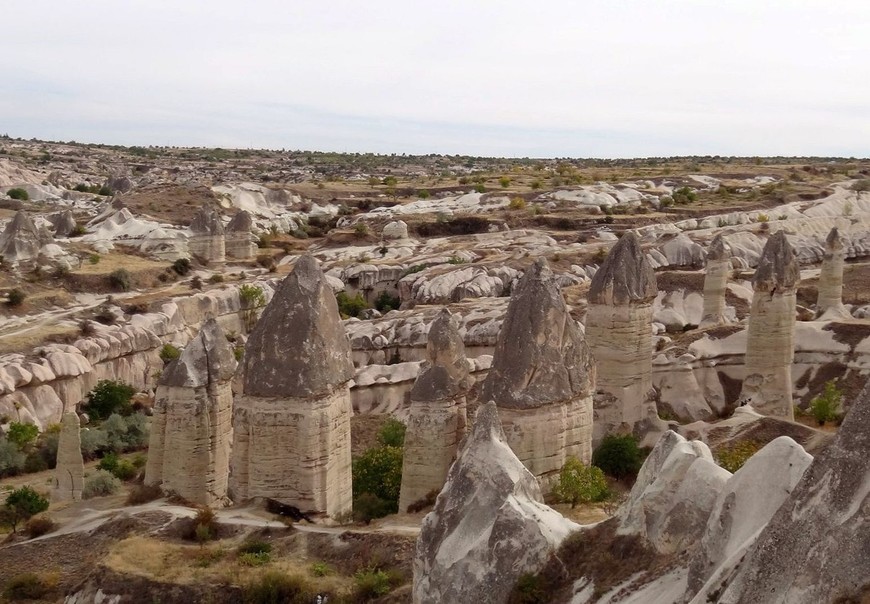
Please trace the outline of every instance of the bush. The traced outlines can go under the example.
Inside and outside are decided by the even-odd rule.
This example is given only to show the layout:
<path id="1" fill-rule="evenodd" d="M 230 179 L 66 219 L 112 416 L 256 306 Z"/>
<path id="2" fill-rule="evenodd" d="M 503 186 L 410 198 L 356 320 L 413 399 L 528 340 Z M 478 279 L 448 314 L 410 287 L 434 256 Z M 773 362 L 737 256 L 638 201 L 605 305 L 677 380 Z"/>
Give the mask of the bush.
<path id="1" fill-rule="evenodd" d="M 3 590 L 3 597 L 10 601 L 31 600 L 39 600 L 45 598 L 50 591 L 50 587 L 44 579 L 35 573 L 25 573 L 14 576 L 5 583 Z"/>
<path id="2" fill-rule="evenodd" d="M 203 286 L 201 278 L 199 276 L 195 276 L 190 280 L 190 285 L 192 289 L 201 290 Z"/>
<path id="3" fill-rule="evenodd" d="M 5 502 L 5 506 L 11 526 L 14 532 L 19 522 L 28 520 L 33 516 L 48 509 L 49 505 L 49 501 L 44 497 L 28 486 L 24 486 L 13 491 L 8 495 Z"/>
<path id="4" fill-rule="evenodd" d="M 575 457 L 569 457 L 560 472 L 559 479 L 553 489 L 553 494 L 563 503 L 570 503 L 572 508 L 579 503 L 587 503 L 601 501 L 609 497 L 609 489 L 603 472 L 600 468 L 593 466 L 586 466 Z"/>
<path id="5" fill-rule="evenodd" d="M 34 441 L 38 437 L 39 433 L 38 427 L 32 424 L 28 424 L 16 422 L 12 422 L 9 427 L 7 433 L 7 439 L 17 445 L 19 449 L 24 449 Z"/>
<path id="6" fill-rule="evenodd" d="M 138 471 L 129 460 L 121 460 L 112 472 L 113 475 L 120 480 L 126 482 L 130 481 L 137 477 Z"/>
<path id="7" fill-rule="evenodd" d="M 88 428 L 83 428 L 80 433 L 82 454 L 86 460 L 92 460 L 102 451 L 108 449 L 108 438 L 106 432 L 100 429 Z"/>
<path id="8" fill-rule="evenodd" d="M 362 222 L 358 222 L 354 228 L 354 232 L 357 236 L 362 237 L 369 235 L 369 229 L 367 225 Z"/>
<path id="9" fill-rule="evenodd" d="M 83 499 L 112 495 L 118 491 L 121 487 L 121 482 L 110 473 L 102 470 L 98 470 L 93 474 L 85 479 L 82 495 Z"/>
<path id="10" fill-rule="evenodd" d="M 125 417 L 114 413 L 103 423 L 102 428 L 106 435 L 108 448 L 118 453 L 136 449 L 146 446 L 148 439 L 148 419 L 142 413 L 137 413 Z"/>
<path id="11" fill-rule="evenodd" d="M 400 489 L 403 458 L 403 451 L 401 447 L 393 446 L 384 446 L 371 449 L 352 461 L 352 477 L 354 500 L 358 499 L 363 494 L 368 493 L 377 497 L 385 502 L 384 515 L 398 512 L 398 501 Z"/>
<path id="12" fill-rule="evenodd" d="M 265 305 L 265 294 L 262 288 L 256 285 L 242 284 L 239 289 L 239 295 L 241 306 L 242 321 L 249 332 L 252 329 L 257 319 L 257 310 Z"/>
<path id="13" fill-rule="evenodd" d="M 401 302 L 399 296 L 392 296 L 386 291 L 382 291 L 376 299 L 374 307 L 380 312 L 385 313 L 391 310 L 396 310 L 400 308 Z"/>
<path id="14" fill-rule="evenodd" d="M 114 270 L 108 277 L 109 285 L 115 289 L 125 292 L 132 290 L 132 274 L 124 268 Z"/>
<path id="15" fill-rule="evenodd" d="M 8 297 L 7 304 L 11 307 L 18 307 L 22 305 L 26 299 L 27 295 L 21 290 L 16 287 L 8 292 Z"/>
<path id="16" fill-rule="evenodd" d="M 395 512 L 391 507 L 389 502 L 371 493 L 365 492 L 353 498 L 353 520 L 368 524 L 374 519 L 381 518 Z"/>
<path id="17" fill-rule="evenodd" d="M 311 572 L 314 576 L 318 577 L 322 577 L 327 576 L 333 573 L 333 570 L 330 565 L 324 562 L 314 562 L 311 566 Z"/>
<path id="18" fill-rule="evenodd" d="M 291 576 L 275 570 L 264 574 L 247 585 L 243 592 L 243 601 L 248 604 L 308 604 L 314 601 L 317 596 L 311 589 L 303 578 L 296 576 Z"/>
<path id="19" fill-rule="evenodd" d="M 165 364 L 177 359 L 180 356 L 181 352 L 176 346 L 167 343 L 163 345 L 159 354 L 160 358 Z"/>
<path id="20" fill-rule="evenodd" d="M 162 497 L 163 493 L 161 489 L 158 485 L 135 485 L 131 490 L 126 500 L 126 505 L 131 506 L 144 504 L 153 501 Z"/>
<path id="21" fill-rule="evenodd" d="M 187 258 L 180 258 L 175 260 L 171 266 L 172 270 L 180 276 L 185 276 L 190 272 L 191 268 L 191 261 Z"/>
<path id="22" fill-rule="evenodd" d="M 214 274 L 209 277 L 208 282 L 211 284 L 216 284 L 223 283 L 224 281 L 224 276 L 220 274 Z"/>
<path id="23" fill-rule="evenodd" d="M 474 191 L 478 193 L 484 193 L 486 192 L 486 188 L 484 184 L 480 183 L 479 183 L 474 186 Z"/>
<path id="24" fill-rule="evenodd" d="M 839 417 L 842 400 L 842 394 L 833 380 L 829 380 L 825 384 L 823 393 L 813 399 L 810 406 L 810 413 L 815 418 L 819 425 L 823 425 L 829 421 L 836 421 Z"/>
<path id="25" fill-rule="evenodd" d="M 514 210 L 520 210 L 526 208 L 526 201 L 521 197 L 515 197 L 510 200 L 509 205 L 509 209 Z"/>
<path id="26" fill-rule="evenodd" d="M 607 435 L 593 454 L 592 464 L 602 470 L 608 475 L 618 479 L 628 478 L 637 474 L 643 462 L 643 454 L 638 445 L 636 438 L 631 435 Z"/>
<path id="27" fill-rule="evenodd" d="M 419 198 L 424 200 L 428 199 L 432 196 L 431 195 L 429 191 L 425 189 L 421 189 L 417 194 Z"/>
<path id="28" fill-rule="evenodd" d="M 748 459 L 758 451 L 761 447 L 757 442 L 750 440 L 742 440 L 736 442 L 729 446 L 723 447 L 718 451 L 715 457 L 717 464 L 727 470 L 733 473 L 740 469 Z"/>
<path id="29" fill-rule="evenodd" d="M 354 576 L 355 584 L 355 596 L 358 601 L 367 601 L 379 598 L 387 594 L 391 591 L 391 578 L 389 574 L 383 570 L 368 569 L 357 571 Z"/>
<path id="30" fill-rule="evenodd" d="M 109 452 L 103 457 L 98 464 L 98 469 L 106 471 L 114 474 L 114 472 L 118 465 L 119 461 L 117 454 L 113 452 Z"/>
<path id="31" fill-rule="evenodd" d="M 22 201 L 29 201 L 29 194 L 25 189 L 21 188 L 12 188 L 7 191 L 7 194 L 10 198 Z"/>
<path id="32" fill-rule="evenodd" d="M 509 604 L 546 604 L 551 601 L 544 581 L 540 576 L 531 573 L 527 573 L 520 576 L 508 600 Z"/>
<path id="33" fill-rule="evenodd" d="M 361 312 L 370 307 L 360 293 L 352 297 L 342 291 L 336 294 L 336 301 L 342 318 L 354 317 L 358 317 Z"/>
<path id="34" fill-rule="evenodd" d="M 120 381 L 108 380 L 100 380 L 87 396 L 84 408 L 91 418 L 100 419 L 107 419 L 111 414 L 118 413 L 128 416 L 132 411 L 131 398 L 136 393 L 136 389 Z"/>
<path id="35" fill-rule="evenodd" d="M 870 179 L 861 179 L 854 182 L 851 187 L 852 190 L 858 192 L 865 192 L 870 191 Z"/>
<path id="36" fill-rule="evenodd" d="M 687 205 L 693 202 L 697 199 L 697 194 L 690 188 L 684 186 L 674 191 L 672 197 L 674 202 L 680 205 Z"/>
<path id="37" fill-rule="evenodd" d="M 399 447 L 403 447 L 406 433 L 406 425 L 400 421 L 392 417 L 387 419 L 379 431 L 377 438 L 379 443 L 384 446 Z"/>
<path id="38" fill-rule="evenodd" d="M 57 526 L 55 522 L 48 516 L 37 516 L 28 520 L 25 529 L 30 538 L 36 538 L 49 533 L 55 530 Z"/>
<path id="39" fill-rule="evenodd" d="M 271 543 L 256 539 L 251 539 L 246 541 L 238 548 L 237 553 L 241 555 L 246 553 L 257 554 L 267 554 L 271 553 L 272 547 Z"/>
<path id="40" fill-rule="evenodd" d="M 218 528 L 214 511 L 207 507 L 204 507 L 199 509 L 191 524 L 191 531 L 186 534 L 185 538 L 191 540 L 195 540 L 201 544 L 217 537 Z"/>

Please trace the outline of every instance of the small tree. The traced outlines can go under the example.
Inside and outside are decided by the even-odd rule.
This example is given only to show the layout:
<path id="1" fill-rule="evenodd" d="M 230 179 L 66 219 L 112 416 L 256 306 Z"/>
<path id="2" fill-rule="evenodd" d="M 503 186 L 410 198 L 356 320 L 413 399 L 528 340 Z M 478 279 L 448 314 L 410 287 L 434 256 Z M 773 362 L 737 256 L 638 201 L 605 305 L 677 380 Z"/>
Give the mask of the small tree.
<path id="1" fill-rule="evenodd" d="M 123 415 L 128 415 L 133 412 L 130 400 L 135 393 L 136 389 L 120 381 L 108 380 L 101 380 L 87 396 L 85 410 L 94 418 L 104 420 L 114 413 L 119 413 Z"/>
<path id="2" fill-rule="evenodd" d="M 40 430 L 35 425 L 16 422 L 12 422 L 9 427 L 7 434 L 7 438 L 18 446 L 19 449 L 23 450 L 37 438 Z"/>
<path id="3" fill-rule="evenodd" d="M 388 418 L 378 433 L 378 440 L 380 444 L 384 446 L 403 447 L 405 438 L 406 428 L 405 424 L 394 418 Z"/>
<path id="4" fill-rule="evenodd" d="M 575 457 L 569 457 L 560 472 L 559 479 L 553 490 L 555 496 L 563 503 L 570 503 L 572 508 L 581 503 L 601 501 L 609 496 L 609 489 L 604 474 L 601 469 L 593 466 L 586 466 Z"/>
<path id="5" fill-rule="evenodd" d="M 392 176 L 388 176 L 384 178 L 383 177 L 382 184 L 388 187 L 395 187 L 397 184 L 397 179 Z"/>
<path id="6" fill-rule="evenodd" d="M 22 305 L 27 297 L 25 293 L 21 289 L 15 288 L 8 292 L 8 300 L 7 304 L 11 307 L 17 307 Z"/>
<path id="7" fill-rule="evenodd" d="M 401 480 L 403 457 L 402 447 L 384 446 L 370 449 L 352 462 L 352 480 L 355 499 L 366 493 L 373 495 L 384 501 L 383 515 L 397 512 Z"/>
<path id="8" fill-rule="evenodd" d="M 592 462 L 594 466 L 600 468 L 607 474 L 615 478 L 622 479 L 636 475 L 643 462 L 643 455 L 634 436 L 630 435 L 607 435 L 593 454 Z"/>
<path id="9" fill-rule="evenodd" d="M 25 466 L 27 456 L 12 442 L 4 438 L 0 438 L 0 477 L 17 475 Z"/>
<path id="10" fill-rule="evenodd" d="M 27 486 L 15 490 L 7 496 L 5 506 L 8 512 L 8 519 L 14 533 L 18 524 L 23 521 L 26 521 L 33 516 L 48 509 L 49 505 L 49 501 L 31 488 Z"/>
<path id="11" fill-rule="evenodd" d="M 826 382 L 823 393 L 813 399 L 810 408 L 811 413 L 820 426 L 829 421 L 834 421 L 838 418 L 842 401 L 842 394 L 835 384 L 834 380 L 830 380 Z"/>
<path id="12" fill-rule="evenodd" d="M 242 321 L 247 331 L 252 330 L 257 318 L 257 310 L 265 305 L 265 294 L 262 288 L 256 285 L 242 284 L 239 289 L 239 293 Z"/>
<path id="13" fill-rule="evenodd" d="M 12 188 L 7 191 L 7 194 L 10 198 L 22 201 L 26 201 L 29 200 L 29 194 L 25 189 L 21 188 Z"/>

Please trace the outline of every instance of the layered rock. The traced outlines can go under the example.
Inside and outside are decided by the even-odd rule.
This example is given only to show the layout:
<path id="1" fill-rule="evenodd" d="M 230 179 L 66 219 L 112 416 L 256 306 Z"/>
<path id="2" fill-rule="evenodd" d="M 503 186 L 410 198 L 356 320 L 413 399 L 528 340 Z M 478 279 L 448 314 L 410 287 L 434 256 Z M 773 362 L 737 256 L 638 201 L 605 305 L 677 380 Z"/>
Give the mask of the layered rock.
<path id="1" fill-rule="evenodd" d="M 206 205 L 200 208 L 189 227 L 191 233 L 188 239 L 188 248 L 191 255 L 196 258 L 208 263 L 220 263 L 226 261 L 225 238 L 225 230 L 219 214 L 216 210 Z"/>
<path id="2" fill-rule="evenodd" d="M 526 271 L 513 292 L 501 330 L 490 371 L 482 387 L 479 400 L 497 403 L 508 442 L 517 456 L 535 476 L 549 482 L 558 472 L 568 457 L 573 456 L 585 463 L 590 463 L 592 444 L 592 398 L 595 387 L 595 369 L 581 330 L 570 315 L 551 271 L 544 260 L 539 260 Z"/>
<path id="3" fill-rule="evenodd" d="M 341 322 L 335 297 L 316 261 L 308 254 L 297 260 L 294 269 L 281 284 L 248 338 L 244 358 L 243 393 L 235 400 L 231 486 L 232 496 L 236 501 L 257 497 L 269 497 L 306 511 L 338 516 L 350 512 L 352 504 L 350 422 L 352 412 L 348 384 L 353 375 L 349 343 Z"/>
<path id="4" fill-rule="evenodd" d="M 796 310 L 796 289 L 800 279 L 800 273 L 796 256 L 783 231 L 779 231 L 768 239 L 753 279 L 754 291 L 749 321 L 745 361 L 746 373 L 741 394 L 741 402 L 751 404 L 759 413 L 793 419 L 791 366 L 794 358 L 794 338 Z"/>
<path id="5" fill-rule="evenodd" d="M 145 483 L 160 486 L 164 491 L 174 493 L 193 503 L 210 506 L 222 503 L 227 496 L 229 461 L 232 438 L 232 381 L 237 365 L 233 351 L 223 331 L 213 318 L 205 323 L 197 336 L 189 342 L 180 356 L 165 368 L 158 383 L 153 410 L 148 460 L 146 466 Z"/>
<path id="6" fill-rule="evenodd" d="M 843 276 L 845 257 L 845 249 L 844 242 L 837 227 L 833 227 L 827 237 L 825 243 L 825 250 L 820 272 L 818 284 L 817 311 L 819 317 L 829 320 L 835 319 L 852 318 L 842 303 Z"/>
<path id="7" fill-rule="evenodd" d="M 523 574 L 539 571 L 564 538 L 579 527 L 543 504 L 542 493 L 537 481 L 511 450 L 501 426 L 495 403 L 489 402 L 479 408 L 472 429 L 448 475 L 446 483 L 438 497 L 433 511 L 424 518 L 417 544 L 414 562 L 413 603 L 418 604 L 453 602 L 486 602 L 496 604 L 506 602 L 517 579 Z"/>
<path id="8" fill-rule="evenodd" d="M 466 419 L 466 402 L 465 393 L 470 384 L 469 363 L 465 357 L 464 346 L 459 330 L 459 319 L 444 308 L 430 327 L 427 346 L 428 362 L 421 370 L 410 392 L 411 405 L 405 438 L 399 510 L 404 511 L 412 504 L 424 498 L 432 491 L 437 492 L 441 490 L 461 440 L 465 433 Z"/>
<path id="9" fill-rule="evenodd" d="M 856 602 L 866 598 L 870 584 L 870 523 L 867 518 L 870 507 L 870 438 L 866 427 L 870 424 L 870 387 L 865 386 L 841 426 L 833 442 L 818 454 L 788 498 L 761 533 L 752 552 L 745 558 L 718 601 L 724 604 L 751 602 L 761 604 L 787 602 L 791 604 L 814 604 L 820 602 Z"/>
<path id="10" fill-rule="evenodd" d="M 84 482 L 84 466 L 81 448 L 80 422 L 78 415 L 74 412 L 69 412 L 64 414 L 61 424 L 61 429 L 58 443 L 57 458 L 52 491 L 52 501 L 81 501 Z"/>
<path id="11" fill-rule="evenodd" d="M 247 211 L 242 210 L 235 215 L 230 221 L 225 230 L 225 252 L 227 258 L 242 260 L 250 260 L 255 257 L 257 246 L 252 233 L 253 221 L 251 215 Z"/>
<path id="12" fill-rule="evenodd" d="M 6 263 L 13 265 L 29 265 L 35 263 L 39 255 L 42 246 L 52 242 L 52 236 L 44 229 L 38 228 L 30 217 L 23 211 L 19 211 L 7 225 L 0 237 L 0 254 Z"/>
<path id="13" fill-rule="evenodd" d="M 729 275 L 731 271 L 731 249 L 722 236 L 718 233 L 711 243 L 707 251 L 703 299 L 703 307 L 701 327 L 707 327 L 719 325 L 726 322 L 725 312 L 726 304 L 726 291 Z"/>
<path id="14" fill-rule="evenodd" d="M 68 237 L 76 229 L 77 225 L 71 211 L 67 209 L 62 211 L 51 214 L 47 217 L 48 222 L 52 225 L 55 237 Z"/>
<path id="15" fill-rule="evenodd" d="M 657 294 L 656 278 L 653 270 L 642 251 L 638 237 L 632 230 L 623 235 L 611 250 L 592 280 L 587 298 L 589 302 L 586 321 L 586 337 L 597 367 L 597 390 L 601 395 L 596 397 L 594 439 L 597 444 L 606 433 L 614 431 L 646 433 L 659 424 L 655 405 L 651 398 L 652 384 L 652 304 Z"/>

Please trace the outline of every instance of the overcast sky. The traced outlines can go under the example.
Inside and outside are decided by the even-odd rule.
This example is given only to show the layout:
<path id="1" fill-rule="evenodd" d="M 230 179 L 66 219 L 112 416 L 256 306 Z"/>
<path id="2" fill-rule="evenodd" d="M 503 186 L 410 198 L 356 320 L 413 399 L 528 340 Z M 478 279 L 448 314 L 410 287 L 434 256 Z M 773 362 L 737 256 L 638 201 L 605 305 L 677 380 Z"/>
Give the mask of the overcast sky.
<path id="1" fill-rule="evenodd" d="M 624 157 L 696 154 L 870 156 L 870 3 L 866 0 L 537 0 L 401 0 L 0 0 L 0 133 L 29 138 L 107 143 L 520 156 Z"/>

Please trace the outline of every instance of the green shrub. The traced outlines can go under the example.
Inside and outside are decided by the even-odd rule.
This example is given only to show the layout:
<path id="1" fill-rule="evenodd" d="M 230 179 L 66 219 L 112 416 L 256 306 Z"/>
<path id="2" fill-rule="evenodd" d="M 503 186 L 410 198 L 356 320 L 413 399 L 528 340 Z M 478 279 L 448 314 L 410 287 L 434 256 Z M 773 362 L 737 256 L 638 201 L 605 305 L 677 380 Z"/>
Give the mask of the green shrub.
<path id="1" fill-rule="evenodd" d="M 609 496 L 609 490 L 604 473 L 600 468 L 593 466 L 586 466 L 575 457 L 569 457 L 560 472 L 558 481 L 553 489 L 553 493 L 561 503 L 570 503 L 572 508 L 579 503 L 586 503 L 602 501 Z"/>
<path id="2" fill-rule="evenodd" d="M 826 382 L 823 393 L 813 399 L 810 406 L 810 412 L 820 426 L 829 421 L 836 421 L 839 416 L 842 399 L 842 394 L 835 384 L 834 380 L 830 380 Z"/>
<path id="3" fill-rule="evenodd" d="M 40 600 L 46 597 L 50 591 L 50 587 L 44 579 L 35 573 L 25 573 L 14 576 L 5 583 L 3 589 L 3 597 L 10 601 L 33 600 Z"/>
<path id="4" fill-rule="evenodd" d="M 392 296 L 386 291 L 382 291 L 376 299 L 374 306 L 380 312 L 385 313 L 391 310 L 396 310 L 400 308 L 401 302 L 399 296 Z"/>
<path id="5" fill-rule="evenodd" d="M 417 194 L 419 198 L 424 200 L 428 199 L 432 196 L 431 195 L 429 191 L 425 189 L 421 189 Z"/>
<path id="6" fill-rule="evenodd" d="M 214 511 L 207 507 L 201 507 L 198 511 L 192 522 L 193 531 L 184 536 L 185 538 L 195 540 L 201 543 L 216 538 L 218 529 L 216 518 Z"/>
<path id="7" fill-rule="evenodd" d="M 21 188 L 12 188 L 7 191 L 7 194 L 10 198 L 22 201 L 29 201 L 29 194 L 25 189 Z"/>
<path id="8" fill-rule="evenodd" d="M 509 209 L 514 210 L 520 210 L 525 208 L 527 204 L 525 200 L 521 197 L 515 197 L 510 199 L 509 205 Z"/>
<path id="9" fill-rule="evenodd" d="M 606 435 L 593 454 L 592 464 L 602 470 L 608 475 L 618 479 L 628 478 L 637 474 L 643 462 L 643 454 L 638 445 L 636 438 L 631 435 Z"/>
<path id="10" fill-rule="evenodd" d="M 271 571 L 264 574 L 247 585 L 243 592 L 243 601 L 247 604 L 309 604 L 313 602 L 317 595 L 308 585 L 306 581 L 301 577 L 289 575 L 276 571 Z"/>
<path id="11" fill-rule="evenodd" d="M 314 576 L 319 577 L 329 576 L 327 575 L 333 574 L 333 570 L 330 565 L 324 562 L 314 562 L 311 566 L 311 572 Z"/>
<path id="12" fill-rule="evenodd" d="M 9 427 L 6 435 L 9 440 L 18 446 L 18 448 L 23 450 L 34 441 L 35 441 L 39 434 L 39 429 L 36 425 L 16 422 L 12 422 Z"/>
<path id="13" fill-rule="evenodd" d="M 25 530 L 30 538 L 36 538 L 54 531 L 57 527 L 56 523 L 48 516 L 35 516 L 27 521 Z"/>
<path id="14" fill-rule="evenodd" d="M 756 221 L 760 223 L 765 223 L 769 221 L 769 216 L 763 213 L 759 213 L 756 217 Z"/>
<path id="15" fill-rule="evenodd" d="M 369 229 L 366 223 L 360 222 L 355 225 L 354 229 L 354 233 L 358 236 L 363 237 L 369 234 Z"/>
<path id="16" fill-rule="evenodd" d="M 185 276 L 190 272 L 191 268 L 191 261 L 187 258 L 180 258 L 175 260 L 171 266 L 172 270 L 180 276 Z"/>
<path id="17" fill-rule="evenodd" d="M 386 516 L 394 512 L 389 502 L 371 493 L 365 492 L 353 498 L 353 519 L 358 522 L 363 522 L 368 525 L 372 520 Z"/>
<path id="18" fill-rule="evenodd" d="M 121 482 L 110 473 L 103 470 L 97 470 L 90 476 L 85 479 L 82 495 L 83 499 L 112 495 L 118 491 L 121 487 Z"/>
<path id="19" fill-rule="evenodd" d="M 238 548 L 237 553 L 241 555 L 246 553 L 255 554 L 270 554 L 273 546 L 269 543 L 258 539 L 251 539 L 246 541 Z"/>
<path id="20" fill-rule="evenodd" d="M 137 470 L 129 460 L 120 460 L 112 473 L 113 475 L 120 480 L 126 482 L 134 479 L 138 474 Z"/>
<path id="21" fill-rule="evenodd" d="M 5 501 L 5 508 L 8 518 L 14 533 L 19 522 L 28 520 L 33 516 L 48 509 L 49 505 L 49 501 L 44 497 L 28 486 L 23 486 L 11 492 L 7 497 Z"/>
<path id="22" fill-rule="evenodd" d="M 117 467 L 119 462 L 119 458 L 115 452 L 110 452 L 103 457 L 98 464 L 98 469 L 106 471 L 114 474 L 114 472 Z"/>
<path id="23" fill-rule="evenodd" d="M 354 576 L 355 586 L 355 596 L 358 601 L 367 601 L 379 598 L 387 594 L 391 591 L 391 578 L 389 574 L 383 570 L 368 569 L 357 571 Z"/>
<path id="24" fill-rule="evenodd" d="M 510 177 L 505 176 L 503 176 L 499 178 L 499 183 L 501 188 L 506 188 L 510 185 L 511 181 Z"/>
<path id="25" fill-rule="evenodd" d="M 208 282 L 212 284 L 216 284 L 223 283 L 224 281 L 224 276 L 220 274 L 214 274 L 209 277 Z"/>
<path id="26" fill-rule="evenodd" d="M 82 454 L 86 460 L 92 460 L 96 458 L 100 452 L 108 449 L 108 440 L 106 432 L 100 429 L 94 428 L 83 428 L 80 433 Z"/>
<path id="27" fill-rule="evenodd" d="M 360 496 L 367 493 L 383 500 L 384 504 L 381 508 L 372 504 L 369 511 L 379 512 L 372 517 L 378 517 L 397 512 L 403 459 L 403 451 L 401 447 L 393 446 L 384 446 L 370 449 L 352 461 L 352 476 L 354 500 L 358 500 Z"/>
<path id="28" fill-rule="evenodd" d="M 20 289 L 14 288 L 8 292 L 8 298 L 7 302 L 8 306 L 13 307 L 18 307 L 22 305 L 28 296 Z"/>
<path id="29" fill-rule="evenodd" d="M 97 254 L 90 254 L 88 258 L 89 263 L 93 265 L 95 265 L 99 263 L 101 259 L 101 257 Z"/>
<path id="30" fill-rule="evenodd" d="M 362 295 L 358 293 L 352 297 L 342 291 L 336 294 L 336 301 L 342 318 L 354 317 L 358 317 L 361 312 L 370 307 Z"/>
<path id="31" fill-rule="evenodd" d="M 256 285 L 244 284 L 239 287 L 239 294 L 241 309 L 241 317 L 246 329 L 250 331 L 256 322 L 258 309 L 266 305 L 265 294 L 262 287 Z"/>
<path id="32" fill-rule="evenodd" d="M 725 469 L 733 473 L 740 469 L 750 457 L 756 453 L 761 447 L 760 443 L 750 440 L 740 440 L 728 446 L 723 447 L 719 449 L 715 456 L 716 462 Z"/>
<path id="33" fill-rule="evenodd" d="M 527 573 L 520 576 L 516 583 L 508 601 L 509 604 L 548 604 L 550 601 L 550 596 L 546 589 L 546 584 L 542 577 L 531 573 Z"/>
<path id="34" fill-rule="evenodd" d="M 122 382 L 113 380 L 101 380 L 96 385 L 87 395 L 84 410 L 93 419 L 105 419 L 114 413 L 119 413 L 123 415 L 129 415 L 132 411 L 131 398 L 136 393 L 136 389 Z"/>
<path id="35" fill-rule="evenodd" d="M 406 425 L 397 419 L 390 417 L 385 422 L 379 430 L 377 438 L 379 443 L 384 446 L 399 447 L 403 447 L 406 433 Z"/>
<path id="36" fill-rule="evenodd" d="M 680 205 L 687 205 L 693 202 L 697 199 L 697 194 L 690 188 L 684 186 L 674 191 L 672 197 L 674 202 Z"/>
<path id="37" fill-rule="evenodd" d="M 128 416 L 122 416 L 116 413 L 109 416 L 102 425 L 102 429 L 106 434 L 107 448 L 118 453 L 138 449 L 147 445 L 148 439 L 148 418 L 140 413 L 135 413 Z"/>
<path id="38" fill-rule="evenodd" d="M 163 345 L 159 354 L 160 358 L 164 363 L 168 363 L 180 357 L 181 351 L 175 346 L 168 343 Z"/>
<path id="39" fill-rule="evenodd" d="M 265 565 L 271 561 L 271 555 L 265 552 L 259 553 L 248 553 L 239 554 L 239 562 L 245 566 L 255 567 Z"/>
<path id="40" fill-rule="evenodd" d="M 474 191 L 478 193 L 484 193 L 486 192 L 486 188 L 484 184 L 480 183 L 479 183 L 474 186 Z"/>
<path id="41" fill-rule="evenodd" d="M 109 274 L 108 279 L 110 286 L 117 290 L 125 292 L 132 290 L 132 276 L 130 272 L 125 269 L 120 268 Z"/>

